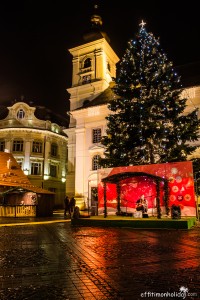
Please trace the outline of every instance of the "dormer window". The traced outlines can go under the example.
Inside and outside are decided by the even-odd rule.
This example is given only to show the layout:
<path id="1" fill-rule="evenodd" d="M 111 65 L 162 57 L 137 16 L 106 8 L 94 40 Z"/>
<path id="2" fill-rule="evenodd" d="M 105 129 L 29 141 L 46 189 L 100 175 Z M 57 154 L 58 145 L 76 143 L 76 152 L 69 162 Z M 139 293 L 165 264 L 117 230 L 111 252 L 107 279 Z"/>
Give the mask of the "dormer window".
<path id="1" fill-rule="evenodd" d="M 23 109 L 19 109 L 17 113 L 17 118 L 19 119 L 23 119 L 25 117 L 25 113 Z"/>
<path id="2" fill-rule="evenodd" d="M 87 68 L 91 67 L 91 58 L 86 58 L 88 59 L 85 59 L 83 66 L 83 68 Z"/>

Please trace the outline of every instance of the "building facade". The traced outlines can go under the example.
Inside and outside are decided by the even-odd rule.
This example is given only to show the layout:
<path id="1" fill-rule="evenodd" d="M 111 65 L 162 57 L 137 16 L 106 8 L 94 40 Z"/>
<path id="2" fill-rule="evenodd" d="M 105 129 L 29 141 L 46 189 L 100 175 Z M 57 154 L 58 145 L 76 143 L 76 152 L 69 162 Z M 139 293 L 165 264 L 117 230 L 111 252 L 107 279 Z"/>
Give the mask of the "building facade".
<path id="1" fill-rule="evenodd" d="M 98 157 L 103 155 L 104 149 L 100 143 L 101 137 L 105 132 L 106 123 L 105 118 L 108 113 L 107 107 L 104 103 L 107 98 L 112 94 L 110 87 L 112 83 L 112 78 L 116 76 L 116 63 L 120 60 L 111 47 L 107 36 L 104 32 L 100 31 L 94 26 L 93 30 L 84 36 L 84 43 L 76 47 L 69 49 L 72 56 L 73 71 L 72 72 L 72 87 L 67 90 L 70 95 L 70 121 L 69 128 L 65 130 L 68 137 L 68 171 L 66 179 L 66 186 L 68 195 L 75 195 L 77 203 L 81 208 L 85 208 L 91 205 L 91 199 L 95 198 L 97 182 Z M 101 24 L 101 18 L 97 16 L 91 18 L 92 25 L 97 25 Z"/>
<path id="2" fill-rule="evenodd" d="M 74 195 L 80 208 L 94 207 L 97 190 L 98 158 L 103 156 L 105 150 L 100 142 L 101 136 L 105 135 L 106 125 L 106 121 L 105 117 L 108 115 L 109 111 L 107 107 L 108 102 L 112 100 L 114 96 L 112 92 L 113 77 L 116 77 L 116 65 L 119 59 L 115 52 L 111 47 L 109 39 L 105 33 L 101 31 L 102 20 L 100 16 L 96 15 L 91 17 L 92 31 L 84 36 L 83 43 L 69 50 L 72 56 L 72 86 L 66 90 L 70 93 L 70 121 L 69 128 L 65 130 L 68 137 L 68 172 L 66 178 L 66 191 L 68 195 Z M 200 107 L 200 85 L 191 85 L 183 91 L 188 100 L 187 105 L 187 112 L 197 107 Z M 196 151 L 195 156 L 200 158 L 200 151 Z"/>
<path id="3" fill-rule="evenodd" d="M 63 127 L 44 118 L 44 120 L 36 117 L 36 113 L 41 115 L 41 109 L 31 106 L 24 102 L 16 102 L 13 106 L 7 107 L 7 111 L 0 120 L 0 151 L 8 152 L 12 153 L 14 157 L 32 184 L 55 193 L 55 200 L 54 207 L 63 207 L 63 201 L 66 192 L 67 152 L 67 137 L 63 130 Z"/>

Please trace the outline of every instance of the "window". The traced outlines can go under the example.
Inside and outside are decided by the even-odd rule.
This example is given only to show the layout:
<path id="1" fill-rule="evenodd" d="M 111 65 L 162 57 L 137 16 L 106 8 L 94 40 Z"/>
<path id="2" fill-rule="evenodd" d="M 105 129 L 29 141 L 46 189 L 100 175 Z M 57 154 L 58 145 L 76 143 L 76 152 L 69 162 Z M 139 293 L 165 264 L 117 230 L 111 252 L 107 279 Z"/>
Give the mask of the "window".
<path id="1" fill-rule="evenodd" d="M 56 157 L 58 153 L 58 148 L 57 144 L 53 143 L 51 145 L 51 156 L 52 156 Z"/>
<path id="2" fill-rule="evenodd" d="M 50 176 L 53 177 L 57 177 L 57 166 L 55 165 L 50 165 Z"/>
<path id="3" fill-rule="evenodd" d="M 110 65 L 109 61 L 107 64 L 107 68 L 110 73 L 111 68 Z"/>
<path id="4" fill-rule="evenodd" d="M 19 119 L 23 119 L 25 117 L 25 113 L 23 109 L 19 109 L 17 113 L 17 118 Z"/>
<path id="5" fill-rule="evenodd" d="M 52 187 L 49 187 L 48 190 L 55 193 L 57 192 L 57 189 Z"/>
<path id="6" fill-rule="evenodd" d="M 87 68 L 91 67 L 91 60 L 92 59 L 89 58 L 85 59 L 84 63 L 83 68 Z"/>
<path id="7" fill-rule="evenodd" d="M 93 133 L 92 140 L 93 143 L 99 143 L 101 140 L 101 128 L 95 128 L 97 129 L 93 129 Z"/>
<path id="8" fill-rule="evenodd" d="M 0 151 L 4 151 L 5 149 L 5 141 L 1 140 L 0 141 Z"/>
<path id="9" fill-rule="evenodd" d="M 35 153 L 42 153 L 42 142 L 37 141 L 33 141 L 32 148 L 32 152 Z"/>
<path id="10" fill-rule="evenodd" d="M 42 174 L 41 170 L 42 172 L 42 163 L 33 162 L 32 164 L 31 162 L 31 175 L 41 175 Z"/>
<path id="11" fill-rule="evenodd" d="M 14 140 L 13 143 L 13 152 L 22 152 L 23 150 L 23 144 L 24 144 L 23 140 Z"/>
<path id="12" fill-rule="evenodd" d="M 92 160 L 92 170 L 96 170 L 100 168 L 99 163 L 100 155 L 95 155 Z"/>

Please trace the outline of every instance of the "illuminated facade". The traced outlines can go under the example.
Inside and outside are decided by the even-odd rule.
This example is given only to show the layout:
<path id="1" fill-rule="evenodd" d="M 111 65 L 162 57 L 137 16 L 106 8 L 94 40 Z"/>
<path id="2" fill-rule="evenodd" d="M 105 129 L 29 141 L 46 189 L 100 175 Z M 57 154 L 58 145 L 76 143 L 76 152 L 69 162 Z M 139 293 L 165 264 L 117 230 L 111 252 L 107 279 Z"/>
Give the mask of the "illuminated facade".
<path id="1" fill-rule="evenodd" d="M 104 149 L 100 142 L 101 136 L 104 135 L 106 123 L 105 118 L 108 113 L 107 107 L 105 104 L 105 97 L 110 97 L 112 93 L 110 86 L 112 83 L 112 78 L 116 76 L 116 64 L 119 59 L 109 44 L 109 40 L 105 33 L 95 29 L 88 34 L 84 36 L 84 43 L 69 50 L 73 58 L 72 60 L 73 64 L 72 87 L 67 90 L 70 94 L 70 126 L 65 131 L 68 136 L 68 171 L 66 181 L 67 194 L 71 195 L 75 195 L 77 203 L 81 208 L 86 207 L 91 205 L 91 197 L 96 194 L 97 182 L 98 157 L 103 155 Z M 97 15 L 94 22 L 101 23 L 101 18 Z"/>
<path id="2" fill-rule="evenodd" d="M 105 135 L 106 123 L 105 117 L 109 114 L 107 104 L 114 96 L 111 89 L 112 83 L 112 78 L 116 76 L 116 65 L 119 59 L 114 51 L 111 47 L 107 35 L 101 31 L 101 26 L 102 22 L 100 16 L 96 15 L 91 18 L 93 30 L 89 34 L 84 36 L 84 40 L 82 44 L 69 50 L 72 56 L 73 71 L 72 74 L 72 87 L 67 90 L 70 94 L 70 123 L 69 128 L 65 130 L 68 136 L 68 171 L 66 179 L 66 191 L 68 195 L 75 195 L 77 203 L 80 207 L 84 207 L 93 206 L 98 182 L 97 174 L 98 164 L 98 157 L 104 155 L 104 149 L 100 142 L 101 135 Z M 200 89 L 199 85 L 191 86 L 184 91 L 188 100 L 188 104 L 187 111 L 192 110 L 197 107 L 200 107 Z M 196 151 L 195 155 L 200 157 L 200 151 Z"/>
<path id="3" fill-rule="evenodd" d="M 35 116 L 38 109 L 23 102 L 17 102 L 12 106 L 7 108 L 6 116 L 0 120 L 0 151 L 10 152 L 14 157 L 32 184 L 53 192 L 55 192 L 55 207 L 62 207 L 66 189 L 66 181 L 67 137 L 61 126 L 48 120 L 44 120 L 40 119 Z"/>

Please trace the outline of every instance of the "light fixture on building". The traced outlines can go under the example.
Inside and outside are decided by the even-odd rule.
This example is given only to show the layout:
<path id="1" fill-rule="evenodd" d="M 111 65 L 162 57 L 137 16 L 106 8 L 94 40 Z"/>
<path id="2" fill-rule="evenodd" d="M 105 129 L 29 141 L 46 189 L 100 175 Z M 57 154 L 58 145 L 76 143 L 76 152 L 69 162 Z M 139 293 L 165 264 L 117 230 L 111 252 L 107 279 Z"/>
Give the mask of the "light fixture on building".
<path id="1" fill-rule="evenodd" d="M 63 183 L 66 182 L 66 178 L 65 177 L 61 177 L 63 178 L 61 179 Z"/>
<path id="2" fill-rule="evenodd" d="M 49 175 L 45 174 L 44 173 L 44 178 L 43 176 L 44 180 L 48 180 L 49 179 Z"/>
<path id="3" fill-rule="evenodd" d="M 24 169 L 24 174 L 27 175 L 29 174 L 29 170 L 27 169 L 28 168 Z"/>

